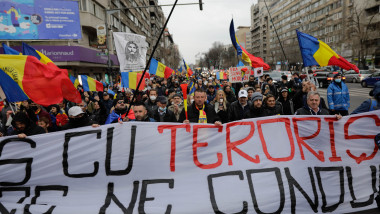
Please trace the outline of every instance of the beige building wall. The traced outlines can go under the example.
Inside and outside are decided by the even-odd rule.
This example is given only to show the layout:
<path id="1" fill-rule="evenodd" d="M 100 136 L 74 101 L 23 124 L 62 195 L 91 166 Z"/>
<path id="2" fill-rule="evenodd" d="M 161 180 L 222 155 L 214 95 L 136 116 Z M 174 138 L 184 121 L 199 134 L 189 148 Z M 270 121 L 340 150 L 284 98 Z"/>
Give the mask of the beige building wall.
<path id="1" fill-rule="evenodd" d="M 238 26 L 237 28 L 238 30 L 236 32 L 236 36 L 241 46 L 246 49 L 247 45 L 246 46 L 247 42 L 247 33 L 251 32 L 250 31 L 250 27 L 248 26 Z"/>

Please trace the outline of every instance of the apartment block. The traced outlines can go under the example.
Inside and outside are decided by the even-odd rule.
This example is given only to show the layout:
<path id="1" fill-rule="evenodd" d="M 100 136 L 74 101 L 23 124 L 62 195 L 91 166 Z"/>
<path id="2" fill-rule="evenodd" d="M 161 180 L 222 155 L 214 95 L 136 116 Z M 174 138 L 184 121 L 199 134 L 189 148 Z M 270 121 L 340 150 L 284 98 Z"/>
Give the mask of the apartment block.
<path id="1" fill-rule="evenodd" d="M 356 38 L 352 33 L 352 26 L 353 8 L 360 2 L 365 8 L 366 13 L 373 14 L 378 13 L 378 8 L 379 1 L 373 0 L 364 1 L 356 0 L 265 0 L 259 0 L 257 4 L 251 6 L 251 25 L 252 53 L 262 58 L 273 67 L 274 65 L 278 64 L 295 69 L 302 65 L 302 58 L 299 49 L 296 33 L 297 29 L 303 32 L 311 35 L 325 42 L 335 51 L 350 61 L 354 62 L 355 56 L 355 51 L 353 48 L 353 44 Z M 377 44 L 378 40 L 371 35 L 371 43 L 374 48 Z M 374 18 L 371 24 L 372 29 L 376 29 L 378 20 Z M 369 50 L 374 54 L 375 50 Z"/>
<path id="2" fill-rule="evenodd" d="M 147 60 L 153 48 L 164 25 L 166 19 L 162 10 L 158 5 L 158 0 L 78 0 L 80 15 L 80 22 L 82 33 L 82 38 L 78 40 L 35 40 L 31 41 L 23 40 L 13 40 L 7 41 L 9 45 L 17 49 L 21 47 L 21 42 L 25 42 L 39 50 L 54 61 L 59 67 L 68 69 L 72 75 L 85 74 L 94 77 L 99 80 L 106 80 L 115 81 L 119 72 L 119 66 L 112 34 L 114 32 L 127 32 L 145 36 L 149 46 Z M 168 58 L 171 53 L 168 49 L 175 47 L 173 37 L 167 28 L 161 40 L 154 56 L 154 57 L 165 62 L 164 56 Z M 108 53 L 107 48 L 98 46 L 97 31 L 97 26 L 106 24 L 106 16 L 108 25 L 108 36 L 107 38 L 112 70 L 108 67 Z M 145 7 L 147 6 L 156 6 L 154 7 Z"/>

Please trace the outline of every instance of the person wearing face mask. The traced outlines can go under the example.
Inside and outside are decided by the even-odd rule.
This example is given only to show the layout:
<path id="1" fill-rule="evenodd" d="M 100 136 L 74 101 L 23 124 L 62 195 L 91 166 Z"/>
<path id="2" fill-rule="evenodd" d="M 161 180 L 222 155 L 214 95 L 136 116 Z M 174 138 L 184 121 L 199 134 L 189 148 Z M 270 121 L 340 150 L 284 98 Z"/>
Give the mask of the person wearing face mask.
<path id="1" fill-rule="evenodd" d="M 66 125 L 62 127 L 62 130 L 64 130 L 82 127 L 89 126 L 95 127 L 99 127 L 99 125 L 97 124 L 89 118 L 85 112 L 83 112 L 82 108 L 78 106 L 74 106 L 70 108 L 68 112 L 69 116 L 69 121 Z"/>
<path id="2" fill-rule="evenodd" d="M 148 112 L 149 117 L 153 117 L 154 114 L 157 110 L 158 109 L 156 99 L 158 95 L 157 89 L 152 89 L 149 91 L 149 95 L 147 101 L 145 101 L 145 105 Z"/>
<path id="3" fill-rule="evenodd" d="M 175 94 L 172 96 L 172 100 L 173 100 L 171 104 L 168 108 L 169 110 L 173 112 L 175 116 L 177 121 L 178 121 L 181 113 L 184 107 L 183 104 L 181 95 L 177 94 Z"/>
<path id="4" fill-rule="evenodd" d="M 155 121 L 160 122 L 177 122 L 177 120 L 173 112 L 167 108 L 168 101 L 166 97 L 162 96 L 158 96 L 160 97 L 157 97 L 157 102 L 158 110 L 154 113 L 153 118 Z"/>
<path id="5" fill-rule="evenodd" d="M 348 114 L 348 110 L 350 106 L 350 102 L 349 91 L 346 85 L 342 80 L 342 74 L 338 73 L 334 75 L 334 79 L 328 87 L 327 92 L 327 99 L 329 108 L 332 115 L 339 114 L 343 116 L 349 115 Z"/>

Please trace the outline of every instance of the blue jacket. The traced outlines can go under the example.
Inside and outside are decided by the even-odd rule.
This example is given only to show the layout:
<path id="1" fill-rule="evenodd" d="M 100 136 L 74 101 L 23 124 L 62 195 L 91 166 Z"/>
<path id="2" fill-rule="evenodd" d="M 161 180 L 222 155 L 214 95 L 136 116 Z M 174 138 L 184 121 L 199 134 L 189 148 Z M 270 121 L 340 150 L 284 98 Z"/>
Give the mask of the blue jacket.
<path id="1" fill-rule="evenodd" d="M 380 109 L 380 102 L 376 100 L 376 97 L 379 101 L 380 91 L 380 81 L 379 81 L 375 83 L 373 91 L 373 95 L 375 99 L 368 99 L 363 102 L 359 107 L 354 110 L 351 114 L 356 114 L 370 111 L 371 107 L 371 105 L 373 105 L 372 110 L 376 110 Z M 378 105 L 375 105 L 376 104 Z"/>
<path id="2" fill-rule="evenodd" d="M 344 82 L 340 82 L 342 87 L 340 87 L 334 82 L 333 82 L 328 86 L 327 93 L 327 97 L 328 105 L 330 110 L 348 110 L 350 106 L 350 102 L 349 91 L 347 87 Z"/>

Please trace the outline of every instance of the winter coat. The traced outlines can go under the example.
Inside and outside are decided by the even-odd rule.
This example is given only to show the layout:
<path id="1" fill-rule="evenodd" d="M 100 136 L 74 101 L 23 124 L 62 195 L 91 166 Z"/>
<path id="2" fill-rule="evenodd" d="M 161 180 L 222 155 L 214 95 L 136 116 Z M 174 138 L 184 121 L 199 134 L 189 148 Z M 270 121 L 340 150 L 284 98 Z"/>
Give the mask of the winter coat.
<path id="1" fill-rule="evenodd" d="M 343 110 L 347 111 L 348 110 L 350 106 L 350 102 L 349 91 L 345 83 L 341 81 L 341 88 L 336 82 L 332 82 L 329 86 L 327 90 L 327 97 L 328 105 L 330 110 Z"/>
<path id="2" fill-rule="evenodd" d="M 234 102 L 231 105 L 229 110 L 228 115 L 229 116 L 228 121 L 232 122 L 233 121 L 241 120 L 243 119 L 250 118 L 250 106 L 247 102 L 247 105 L 243 108 L 241 105 L 238 100 Z"/>
<path id="3" fill-rule="evenodd" d="M 168 109 L 166 109 L 163 119 L 163 121 L 160 120 L 160 115 L 159 110 L 156 111 L 153 116 L 153 119 L 158 122 L 177 122 L 177 120 L 173 112 Z"/>
<path id="4" fill-rule="evenodd" d="M 282 106 L 280 102 L 276 102 L 275 106 L 273 107 L 264 106 L 264 115 L 266 116 L 279 115 L 283 115 Z"/>
<path id="5" fill-rule="evenodd" d="M 297 109 L 297 110 L 295 114 L 296 115 L 330 115 L 328 110 L 323 108 L 319 108 L 319 111 L 316 113 L 308 107 L 304 107 Z"/>

